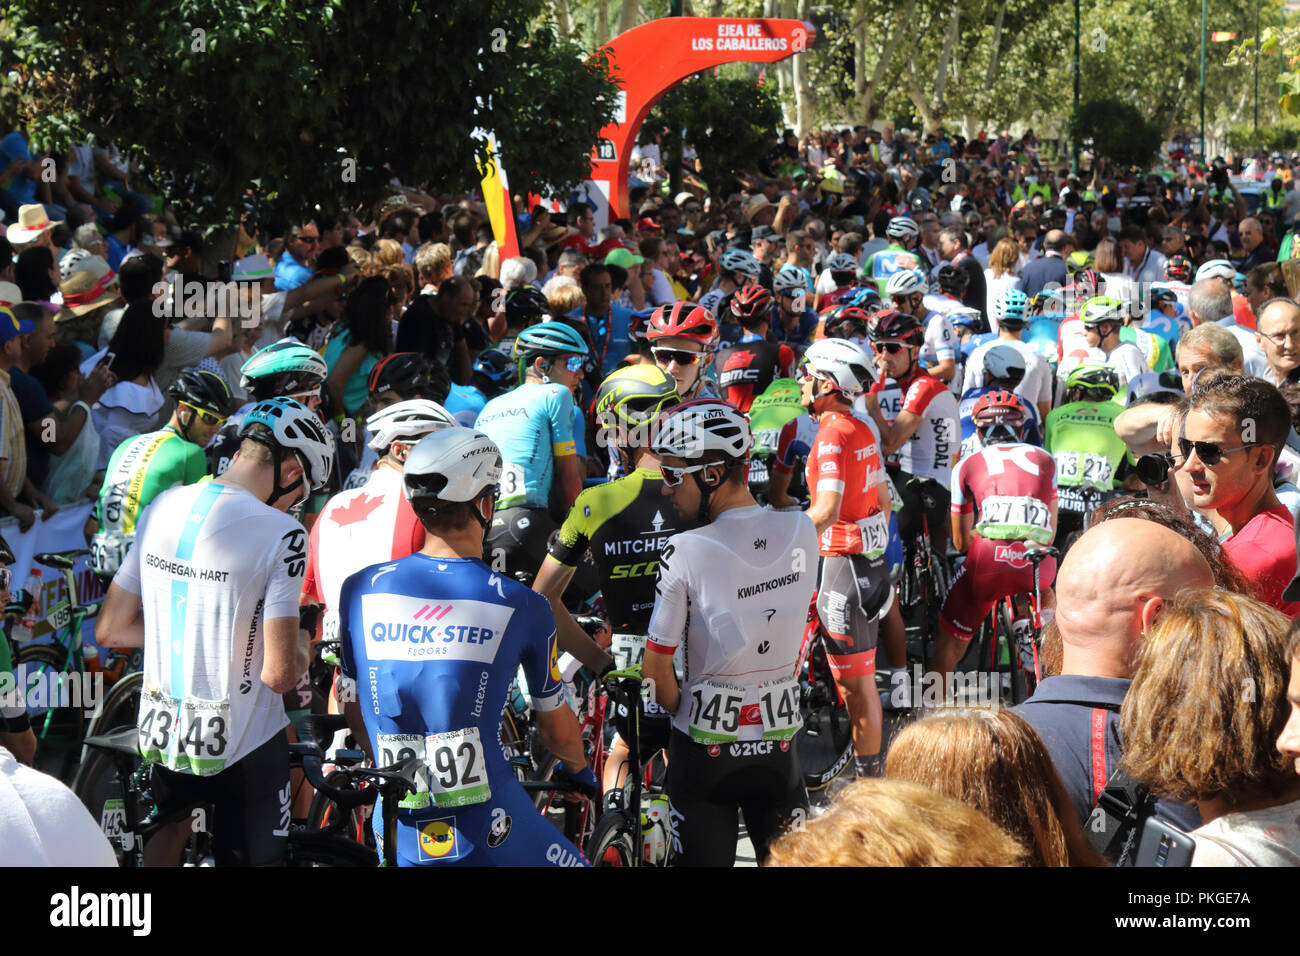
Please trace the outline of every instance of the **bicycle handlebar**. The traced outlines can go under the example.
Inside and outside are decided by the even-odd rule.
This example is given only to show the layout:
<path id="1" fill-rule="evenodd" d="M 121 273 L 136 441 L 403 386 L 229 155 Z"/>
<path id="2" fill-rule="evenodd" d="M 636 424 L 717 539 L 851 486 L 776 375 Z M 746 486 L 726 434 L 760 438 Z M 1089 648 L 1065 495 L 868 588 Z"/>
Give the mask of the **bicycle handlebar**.
<path id="1" fill-rule="evenodd" d="M 381 793 L 386 799 L 400 800 L 417 789 L 416 776 L 424 763 L 417 757 L 409 757 L 387 768 L 338 767 L 338 771 L 346 775 L 354 782 L 371 782 L 376 788 L 368 790 L 340 789 L 327 783 L 322 768 L 324 756 L 318 747 L 309 743 L 290 743 L 290 752 L 300 758 L 304 774 L 315 789 L 324 793 L 343 809 L 351 809 L 374 804 Z"/>

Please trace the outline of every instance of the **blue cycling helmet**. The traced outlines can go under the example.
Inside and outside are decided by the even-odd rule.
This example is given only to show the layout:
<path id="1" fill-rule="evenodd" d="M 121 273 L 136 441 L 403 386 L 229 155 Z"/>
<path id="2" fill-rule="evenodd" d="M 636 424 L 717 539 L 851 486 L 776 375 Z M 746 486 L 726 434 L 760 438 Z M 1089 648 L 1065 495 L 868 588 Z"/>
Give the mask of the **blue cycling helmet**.
<path id="1" fill-rule="evenodd" d="M 473 372 L 484 376 L 494 385 L 502 387 L 509 387 L 514 384 L 516 372 L 514 365 L 506 354 L 498 349 L 490 349 L 478 354 L 473 366 Z"/>
<path id="2" fill-rule="evenodd" d="M 260 401 L 246 413 L 238 436 L 256 441 L 271 450 L 275 472 L 275 489 L 267 504 L 272 504 L 293 488 L 279 486 L 279 467 L 286 452 L 295 453 L 304 469 L 304 479 L 312 490 L 321 490 L 329 479 L 335 456 L 334 440 L 315 413 L 297 401 L 283 396 Z M 270 434 L 252 430 L 257 425 L 263 426 Z"/>
<path id="3" fill-rule="evenodd" d="M 866 285 L 841 299 L 841 303 L 851 305 L 869 311 L 875 311 L 881 307 L 883 300 L 874 285 Z"/>
<path id="4" fill-rule="evenodd" d="M 966 308 L 962 309 L 956 309 L 948 313 L 948 317 L 954 328 L 962 327 L 970 329 L 978 328 L 982 323 L 978 310 Z"/>
<path id="5" fill-rule="evenodd" d="M 1028 306 L 1028 297 L 1020 290 L 1012 288 L 1003 291 L 994 302 L 993 311 L 994 317 L 1000 326 L 1004 325 L 1011 329 L 1016 329 L 1025 326 Z"/>
<path id="6" fill-rule="evenodd" d="M 587 344 L 579 332 L 567 324 L 557 321 L 547 321 L 529 327 L 520 332 L 515 341 L 514 354 L 516 358 L 529 362 L 537 356 L 550 356 L 573 353 L 585 356 L 588 352 Z"/>

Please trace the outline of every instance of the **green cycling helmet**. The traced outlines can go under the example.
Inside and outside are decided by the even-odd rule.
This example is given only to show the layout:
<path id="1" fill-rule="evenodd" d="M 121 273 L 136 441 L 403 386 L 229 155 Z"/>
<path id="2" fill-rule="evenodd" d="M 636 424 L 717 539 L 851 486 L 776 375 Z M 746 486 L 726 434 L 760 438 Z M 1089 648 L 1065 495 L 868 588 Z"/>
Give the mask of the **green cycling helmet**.
<path id="1" fill-rule="evenodd" d="M 1095 325 L 1105 322 L 1114 322 L 1122 325 L 1125 306 L 1123 301 L 1117 298 L 1106 296 L 1098 296 L 1091 299 L 1080 313 L 1080 318 L 1085 326 Z"/>
<path id="2" fill-rule="evenodd" d="M 1083 389 L 1089 391 L 1106 392 L 1111 399 L 1117 395 L 1119 388 L 1119 379 L 1116 370 L 1108 365 L 1089 363 L 1080 365 L 1070 372 L 1066 381 L 1066 390 Z"/>
<path id="3" fill-rule="evenodd" d="M 324 383 L 329 369 L 320 354 L 293 337 L 286 337 L 254 353 L 242 366 L 240 387 L 255 401 L 312 391 Z"/>

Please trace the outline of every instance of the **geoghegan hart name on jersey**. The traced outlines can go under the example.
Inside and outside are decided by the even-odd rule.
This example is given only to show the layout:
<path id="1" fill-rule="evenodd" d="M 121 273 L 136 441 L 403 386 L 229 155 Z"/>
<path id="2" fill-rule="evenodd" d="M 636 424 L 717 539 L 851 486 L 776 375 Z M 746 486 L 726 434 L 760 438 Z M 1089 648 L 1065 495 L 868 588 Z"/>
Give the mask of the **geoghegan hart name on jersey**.
<path id="1" fill-rule="evenodd" d="M 145 554 L 144 563 L 149 566 L 177 577 L 206 581 L 226 582 L 230 572 L 208 568 L 197 568 L 185 562 L 161 557 L 153 554 Z"/>
<path id="2" fill-rule="evenodd" d="M 753 585 L 737 588 L 737 596 L 739 600 L 761 593 L 787 586 L 796 582 L 801 577 L 801 572 L 796 572 Z"/>

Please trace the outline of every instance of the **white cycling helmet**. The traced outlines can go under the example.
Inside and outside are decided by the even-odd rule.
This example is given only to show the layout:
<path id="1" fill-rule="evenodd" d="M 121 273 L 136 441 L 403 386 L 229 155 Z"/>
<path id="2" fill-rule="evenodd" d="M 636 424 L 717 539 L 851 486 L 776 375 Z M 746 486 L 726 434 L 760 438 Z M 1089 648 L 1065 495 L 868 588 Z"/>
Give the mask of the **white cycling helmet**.
<path id="1" fill-rule="evenodd" d="M 863 348 L 850 340 L 839 338 L 826 338 L 814 342 L 804 353 L 801 363 L 809 368 L 820 378 L 827 379 L 849 398 L 855 398 L 874 382 L 871 357 Z"/>
<path id="2" fill-rule="evenodd" d="M 901 216 L 890 218 L 885 231 L 886 237 L 895 239 L 910 238 L 916 238 L 921 234 L 918 224 L 912 218 Z"/>
<path id="3" fill-rule="evenodd" d="M 438 403 L 427 399 L 411 399 L 396 403 L 371 415 L 366 422 L 365 427 L 370 436 L 367 446 L 379 452 L 389 448 L 393 442 L 399 440 L 412 441 L 439 429 L 458 426 L 458 421 Z"/>
<path id="4" fill-rule="evenodd" d="M 87 250 L 79 248 L 73 248 L 64 253 L 58 261 L 58 265 L 62 281 L 67 281 L 82 262 L 91 258 L 92 254 Z"/>
<path id="5" fill-rule="evenodd" d="M 438 430 L 427 435 L 416 444 L 408 456 L 403 469 L 404 492 L 409 502 L 421 498 L 435 498 L 448 502 L 467 502 L 475 500 L 498 484 L 502 473 L 502 457 L 496 444 L 485 434 L 475 429 L 457 426 Z"/>
<path id="6" fill-rule="evenodd" d="M 886 295 L 891 297 L 896 296 L 907 296 L 919 292 L 923 294 L 928 292 L 928 284 L 923 273 L 916 269 L 908 269 L 897 272 L 889 278 L 886 287 Z"/>
<path id="7" fill-rule="evenodd" d="M 662 421 L 652 443 L 652 449 L 656 455 L 669 455 L 688 460 L 698 459 L 715 452 L 720 452 L 726 459 L 741 460 L 747 455 L 752 445 L 752 436 L 748 417 L 731 404 L 718 399 L 702 399 L 675 406 Z"/>
<path id="8" fill-rule="evenodd" d="M 1195 275 L 1195 283 L 1210 278 L 1217 278 L 1225 280 L 1230 284 L 1234 283 L 1237 273 L 1237 269 L 1232 263 L 1225 259 L 1214 259 L 1206 262 L 1199 267 Z"/>
<path id="9" fill-rule="evenodd" d="M 328 482 L 335 456 L 335 444 L 332 434 L 324 427 L 316 413 L 295 400 L 282 396 L 260 401 L 246 413 L 240 428 L 240 438 L 250 438 L 271 448 L 278 470 L 279 456 L 283 451 L 290 451 L 297 455 L 305 470 L 305 477 L 313 490 L 320 490 Z M 271 432 L 270 438 L 249 431 L 255 425 L 261 425 Z M 290 490 L 277 488 L 269 504 Z"/>
<path id="10" fill-rule="evenodd" d="M 831 272 L 849 272 L 856 273 L 859 268 L 859 264 L 857 260 L 854 256 L 847 253 L 836 253 L 827 261 L 826 269 Z"/>
<path id="11" fill-rule="evenodd" d="M 786 267 L 779 270 L 773 275 L 773 291 L 777 294 L 793 291 L 807 291 L 807 283 L 803 275 L 795 269 Z"/>
<path id="12" fill-rule="evenodd" d="M 752 254 L 744 250 L 736 249 L 728 252 L 723 255 L 720 262 L 723 271 L 729 273 L 739 272 L 752 280 L 757 280 L 761 272 L 761 264 Z"/>

